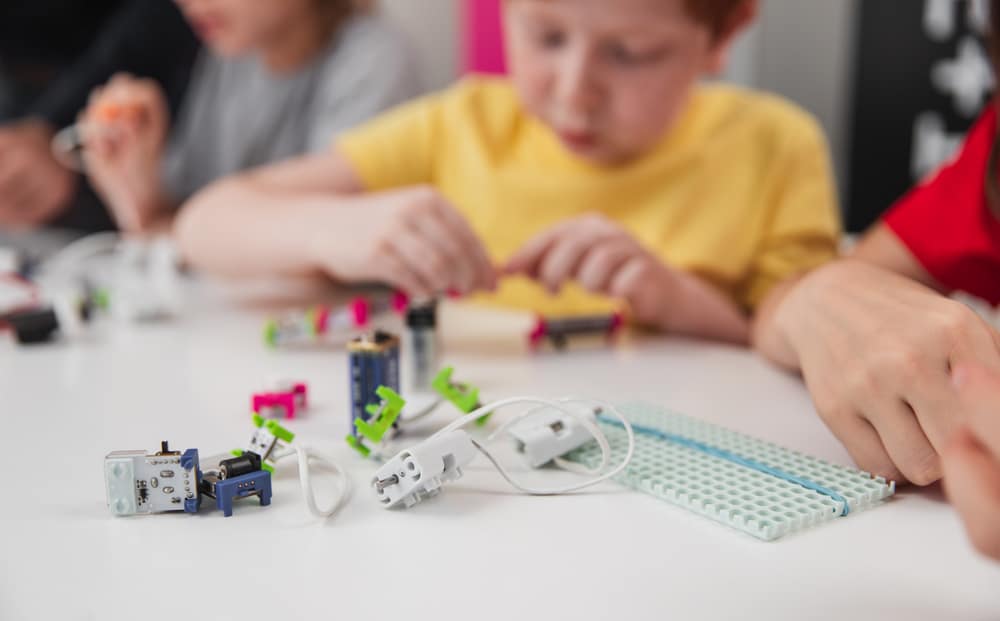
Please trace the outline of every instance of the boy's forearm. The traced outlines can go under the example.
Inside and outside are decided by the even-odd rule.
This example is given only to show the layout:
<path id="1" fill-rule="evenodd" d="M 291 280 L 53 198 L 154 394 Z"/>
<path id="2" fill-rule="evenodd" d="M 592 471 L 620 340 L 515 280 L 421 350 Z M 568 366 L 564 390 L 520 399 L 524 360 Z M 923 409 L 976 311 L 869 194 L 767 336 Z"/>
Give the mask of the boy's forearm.
<path id="1" fill-rule="evenodd" d="M 678 294 L 674 300 L 669 300 L 664 327 L 667 332 L 746 345 L 749 340 L 749 321 L 742 311 L 720 291 L 699 277 L 685 272 L 679 272 Z"/>
<path id="2" fill-rule="evenodd" d="M 332 243 L 339 227 L 330 225 L 331 213 L 338 205 L 339 198 L 317 193 L 304 195 L 263 190 L 244 178 L 237 177 L 213 184 L 196 195 L 183 206 L 175 224 L 175 234 L 183 255 L 193 266 L 222 276 L 237 277 L 267 275 L 314 275 L 322 269 L 316 259 L 315 247 L 321 235 L 328 232 Z"/>

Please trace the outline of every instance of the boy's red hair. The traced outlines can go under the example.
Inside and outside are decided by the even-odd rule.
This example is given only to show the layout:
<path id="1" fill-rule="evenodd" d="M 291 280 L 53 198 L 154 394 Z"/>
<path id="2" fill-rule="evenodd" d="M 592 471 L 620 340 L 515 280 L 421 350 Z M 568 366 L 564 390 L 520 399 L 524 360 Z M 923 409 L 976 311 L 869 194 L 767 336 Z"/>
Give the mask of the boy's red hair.
<path id="1" fill-rule="evenodd" d="M 708 26 L 714 36 L 723 36 L 731 29 L 738 10 L 750 2 L 752 0 L 685 0 L 685 6 L 690 15 L 700 22 Z"/>

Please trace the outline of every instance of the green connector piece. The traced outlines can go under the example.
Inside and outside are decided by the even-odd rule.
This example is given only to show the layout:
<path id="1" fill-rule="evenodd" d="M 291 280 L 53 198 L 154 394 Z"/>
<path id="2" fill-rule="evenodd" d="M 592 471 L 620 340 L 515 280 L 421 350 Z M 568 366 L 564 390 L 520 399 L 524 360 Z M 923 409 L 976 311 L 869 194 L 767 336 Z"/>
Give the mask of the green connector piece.
<path id="1" fill-rule="evenodd" d="M 255 427 L 261 428 L 264 425 L 265 419 L 258 414 L 255 411 L 252 415 L 252 421 Z"/>
<path id="2" fill-rule="evenodd" d="M 261 469 L 273 475 L 274 473 L 274 467 L 266 463 L 262 462 L 261 465 Z"/>
<path id="3" fill-rule="evenodd" d="M 240 449 L 234 449 L 229 453 L 231 454 L 235 457 L 240 457 L 243 455 L 244 451 Z"/>
<path id="4" fill-rule="evenodd" d="M 353 422 L 359 434 L 374 443 L 380 442 L 387 432 L 395 423 L 399 417 L 406 402 L 403 398 L 390 388 L 380 385 L 375 392 L 382 399 L 379 405 L 371 404 L 365 407 L 371 418 L 367 421 L 357 419 Z"/>
<path id="5" fill-rule="evenodd" d="M 110 295 L 107 289 L 98 289 L 93 292 L 92 300 L 96 307 L 103 311 L 107 311 L 110 307 Z"/>
<path id="6" fill-rule="evenodd" d="M 315 339 L 318 335 L 317 319 L 318 313 L 318 309 L 314 307 L 307 310 L 305 314 L 307 320 L 308 334 L 311 339 Z"/>
<path id="7" fill-rule="evenodd" d="M 268 420 L 263 423 L 267 430 L 278 439 L 288 443 L 292 442 L 295 437 L 293 433 L 284 428 L 274 420 Z M 261 418 L 257 415 L 255 415 L 256 418 Z"/>
<path id="8" fill-rule="evenodd" d="M 443 398 L 449 401 L 462 412 L 467 414 L 480 407 L 479 389 L 465 383 L 456 383 L 452 381 L 453 367 L 447 367 L 439 372 L 432 382 L 432 388 Z M 481 426 L 485 425 L 491 415 L 487 413 L 476 420 L 476 425 Z"/>
<path id="9" fill-rule="evenodd" d="M 264 328 L 264 341 L 267 346 L 272 347 L 276 347 L 277 343 L 278 327 L 277 321 L 273 320 L 266 321 Z"/>
<path id="10" fill-rule="evenodd" d="M 371 455 L 371 450 L 359 441 L 354 435 L 349 435 L 346 437 L 346 441 L 349 446 L 355 450 L 363 457 L 367 458 Z"/>

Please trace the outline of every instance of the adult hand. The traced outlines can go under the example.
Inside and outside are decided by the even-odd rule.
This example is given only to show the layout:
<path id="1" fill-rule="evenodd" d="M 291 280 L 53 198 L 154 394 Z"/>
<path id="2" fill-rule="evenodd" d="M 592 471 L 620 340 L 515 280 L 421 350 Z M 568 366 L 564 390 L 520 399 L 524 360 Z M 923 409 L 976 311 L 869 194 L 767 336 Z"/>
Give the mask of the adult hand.
<path id="1" fill-rule="evenodd" d="M 954 383 L 958 395 L 959 409 L 964 412 L 963 425 L 955 434 L 943 455 L 945 487 L 949 497 L 961 515 L 973 544 L 982 553 L 1000 561 L 1000 522 L 997 518 L 1000 513 L 1000 373 L 989 371 L 979 366 L 971 365 L 958 368 L 954 374 Z"/>
<path id="2" fill-rule="evenodd" d="M 997 333 L 965 306 L 892 272 L 855 260 L 841 260 L 811 273 L 789 291 L 774 310 L 772 324 L 775 358 L 797 361 L 822 419 L 846 447 L 859 467 L 891 479 L 927 485 L 942 477 L 941 455 L 961 424 L 964 409 L 952 382 L 952 369 L 972 363 L 1000 372 Z M 766 334 L 756 340 L 769 340 Z"/>
<path id="3" fill-rule="evenodd" d="M 77 175 L 60 164 L 51 153 L 51 142 L 54 130 L 46 121 L 30 119 L 0 126 L 0 227 L 18 229 L 39 227 L 54 219 L 68 207 L 76 189 Z"/>

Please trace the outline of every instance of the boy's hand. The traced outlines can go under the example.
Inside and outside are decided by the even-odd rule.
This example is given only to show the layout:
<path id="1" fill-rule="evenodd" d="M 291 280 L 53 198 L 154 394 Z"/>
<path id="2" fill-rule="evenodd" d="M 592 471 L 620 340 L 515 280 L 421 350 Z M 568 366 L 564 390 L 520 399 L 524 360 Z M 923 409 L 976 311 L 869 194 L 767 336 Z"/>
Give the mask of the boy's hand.
<path id="1" fill-rule="evenodd" d="M 612 221 L 600 215 L 587 215 L 558 224 L 532 239 L 510 258 L 503 271 L 509 274 L 521 273 L 538 281 L 554 294 L 567 282 L 574 280 L 589 291 L 627 301 L 637 322 L 667 330 L 665 309 L 670 308 L 682 286 L 682 275 L 667 266 L 645 248 L 629 233 Z"/>
<path id="2" fill-rule="evenodd" d="M 342 281 L 379 280 L 392 285 L 417 298 L 433 297 L 449 291 L 468 293 L 482 289 L 493 289 L 496 285 L 495 270 L 480 240 L 464 218 L 433 188 L 418 187 L 369 195 L 359 199 L 363 204 L 351 205 L 347 211 L 336 214 L 331 226 L 338 229 L 336 241 L 332 241 L 328 231 L 318 230 L 313 240 L 311 253 L 323 270 Z"/>
<path id="3" fill-rule="evenodd" d="M 942 476 L 941 454 L 962 422 L 963 408 L 952 383 L 951 370 L 972 362 L 1000 372 L 996 332 L 966 307 L 904 277 L 858 261 L 842 260 L 815 271 L 787 293 L 773 315 L 776 334 L 797 360 L 820 415 L 862 469 L 893 479 L 927 486 Z"/>
<path id="4" fill-rule="evenodd" d="M 957 368 L 953 376 L 961 409 L 965 412 L 964 425 L 954 436 L 943 454 L 944 476 L 945 486 L 949 497 L 962 516 L 971 539 L 978 550 L 1000 561 L 1000 522 L 997 518 L 1000 513 L 1000 374 L 975 366 Z"/>
<path id="5" fill-rule="evenodd" d="M 0 127 L 0 226 L 13 228 L 39 226 L 47 223 L 68 207 L 76 187 L 77 177 L 75 173 L 62 166 L 54 157 L 51 150 L 53 128 L 42 120 L 25 120 Z"/>
<path id="6" fill-rule="evenodd" d="M 169 207 L 164 200 L 160 172 L 169 121 L 168 107 L 162 89 L 155 81 L 135 78 L 126 74 L 117 74 L 106 85 L 93 91 L 88 106 L 81 116 L 85 148 L 84 157 L 88 176 L 123 230 L 136 232 L 145 230 L 164 216 Z"/>

